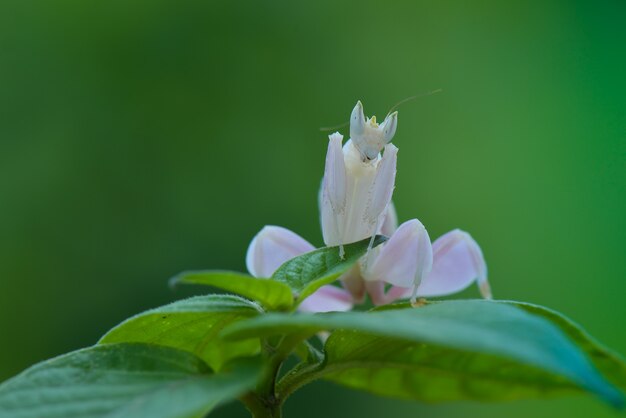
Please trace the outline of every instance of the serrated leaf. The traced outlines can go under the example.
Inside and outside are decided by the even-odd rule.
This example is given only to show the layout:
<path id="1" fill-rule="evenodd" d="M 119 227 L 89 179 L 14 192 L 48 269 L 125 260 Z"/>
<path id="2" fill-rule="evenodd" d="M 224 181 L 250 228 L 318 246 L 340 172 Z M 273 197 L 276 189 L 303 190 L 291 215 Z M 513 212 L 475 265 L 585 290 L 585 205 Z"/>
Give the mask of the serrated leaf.
<path id="1" fill-rule="evenodd" d="M 366 355 L 375 353 L 403 356 L 415 356 L 416 361 L 424 361 L 425 357 L 441 355 L 443 349 L 459 351 L 455 357 L 447 353 L 446 358 L 436 359 L 444 367 L 449 360 L 450 366 L 459 367 L 459 362 L 467 362 L 468 370 L 473 371 L 469 359 L 476 354 L 499 358 L 498 366 L 503 368 L 494 372 L 506 373 L 512 367 L 527 366 L 557 377 L 555 381 L 548 379 L 535 381 L 537 388 L 558 384 L 562 386 L 565 379 L 600 396 L 608 402 L 617 406 L 623 402 L 622 395 L 611 385 L 602 378 L 580 349 L 555 326 L 541 317 L 506 304 L 489 301 L 464 300 L 443 302 L 425 306 L 421 308 L 391 309 L 368 312 L 352 312 L 309 315 L 288 315 L 270 314 L 233 325 L 223 332 L 230 338 L 237 338 L 292 333 L 307 333 L 311 335 L 321 331 L 337 329 L 344 330 L 328 341 L 327 366 L 340 363 L 345 356 L 344 370 L 351 369 L 350 352 L 362 350 Z M 382 373 L 376 380 L 382 385 L 394 377 L 385 374 L 384 368 L 376 369 L 376 364 L 385 359 L 372 357 L 372 362 L 363 369 L 363 380 L 370 374 Z M 374 347 L 352 345 L 348 337 L 351 332 L 381 339 L 369 341 Z M 489 373 L 481 373 L 482 364 L 476 364 L 477 377 L 489 377 Z M 443 399 L 442 395 L 424 395 L 425 399 L 438 400 L 437 396 Z M 445 390 L 452 390 L 450 384 L 460 385 L 464 382 L 454 379 Z M 479 393 L 477 389 L 466 392 L 465 395 Z M 382 346 L 376 346 L 375 341 L 384 341 Z M 347 346 L 341 347 L 341 336 Z M 435 347 L 433 352 L 419 350 L 430 350 L 431 345 Z M 361 366 L 356 363 L 352 363 L 355 369 Z M 366 379 L 362 387 L 368 386 Z M 419 383 L 428 385 L 427 380 Z M 530 380 L 534 372 L 529 372 Z M 385 349 L 384 344 L 391 344 Z"/>
<path id="2" fill-rule="evenodd" d="M 257 304 L 233 295 L 208 295 L 194 297 L 143 312 L 126 320 L 111 330 L 100 339 L 99 344 L 130 342 L 151 343 L 175 348 L 189 352 L 201 358 L 215 370 L 219 370 L 222 365 L 230 359 L 240 356 L 255 354 L 260 350 L 259 342 L 253 339 L 235 342 L 223 341 L 218 337 L 223 328 L 238 321 L 259 315 L 263 311 Z"/>
<path id="3" fill-rule="evenodd" d="M 287 310 L 293 305 L 294 299 L 290 288 L 286 284 L 265 278 L 258 278 L 241 273 L 226 271 L 189 271 L 181 273 L 173 278 L 170 283 L 173 285 L 180 284 L 196 284 L 216 287 L 231 292 L 238 294 L 252 300 L 257 301 L 269 310 Z"/>
<path id="4" fill-rule="evenodd" d="M 117 344 L 93 347 L 73 352 L 38 364 L 0 385 L 0 417 L 23 418 L 144 418 L 200 418 L 220 403 L 234 399 L 254 386 L 261 372 L 260 363 L 247 362 L 222 373 L 213 375 L 202 360 L 186 352 L 170 348 L 144 344 Z"/>
<path id="5" fill-rule="evenodd" d="M 334 281 L 351 268 L 366 252 L 371 239 L 370 238 L 344 246 L 345 253 L 343 259 L 339 255 L 339 247 L 327 247 L 318 249 L 294 258 L 281 265 L 272 276 L 273 280 L 286 284 L 298 297 L 296 305 L 321 287 Z M 384 242 L 386 238 L 382 236 L 376 236 L 373 243 L 374 247 Z"/>

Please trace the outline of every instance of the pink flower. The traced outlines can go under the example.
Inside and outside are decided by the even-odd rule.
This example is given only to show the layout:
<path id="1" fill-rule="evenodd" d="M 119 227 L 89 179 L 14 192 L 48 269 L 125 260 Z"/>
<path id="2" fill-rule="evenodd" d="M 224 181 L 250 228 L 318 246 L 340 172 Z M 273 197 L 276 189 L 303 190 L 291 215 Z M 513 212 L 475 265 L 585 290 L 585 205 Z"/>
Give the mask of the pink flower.
<path id="1" fill-rule="evenodd" d="M 269 278 L 282 264 L 290 259 L 307 252 L 313 251 L 315 247 L 297 234 L 283 227 L 267 225 L 252 240 L 247 250 L 246 263 L 249 273 L 256 277 Z M 338 287 L 331 285 L 326 285 L 304 300 L 299 307 L 300 311 L 311 312 L 346 311 L 353 307 L 353 301 L 350 293 Z"/>
<path id="2" fill-rule="evenodd" d="M 373 249 L 365 256 L 347 273 L 342 278 L 343 286 L 351 292 L 356 301 L 364 300 L 365 293 L 369 294 L 374 304 L 378 305 L 390 303 L 396 300 L 411 297 L 413 302 L 419 297 L 445 296 L 463 290 L 476 281 L 484 298 L 491 298 L 491 293 L 487 278 L 487 269 L 480 247 L 468 233 L 457 229 L 449 232 L 440 237 L 431 245 L 427 231 L 416 218 L 402 224 L 392 234 L 388 241 Z M 390 288 L 385 292 L 385 284 L 391 284 Z"/>

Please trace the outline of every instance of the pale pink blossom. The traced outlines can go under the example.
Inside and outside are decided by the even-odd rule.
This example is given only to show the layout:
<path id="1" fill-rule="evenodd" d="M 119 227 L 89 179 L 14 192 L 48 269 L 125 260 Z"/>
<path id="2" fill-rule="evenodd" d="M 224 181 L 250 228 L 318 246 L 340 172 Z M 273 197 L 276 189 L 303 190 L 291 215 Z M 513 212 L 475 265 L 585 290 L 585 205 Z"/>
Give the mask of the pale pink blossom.
<path id="1" fill-rule="evenodd" d="M 315 247 L 297 234 L 283 227 L 267 225 L 253 239 L 248 248 L 246 258 L 246 264 L 250 275 L 261 278 L 269 278 L 282 264 L 290 259 L 315 249 Z M 309 312 L 348 311 L 353 307 L 353 300 L 349 292 L 341 288 L 331 285 L 326 285 L 319 289 L 300 304 L 299 310 Z"/>
<path id="2" fill-rule="evenodd" d="M 366 292 L 374 304 L 378 305 L 390 303 L 398 299 L 425 297 L 444 296 L 461 291 L 476 281 L 483 297 L 492 298 L 487 278 L 487 270 L 481 249 L 473 238 L 467 233 L 457 229 L 449 232 L 440 237 L 431 245 L 428 234 L 422 224 L 416 219 L 402 223 L 386 242 L 373 249 L 365 256 L 347 273 L 341 279 L 344 286 L 357 301 L 362 301 Z M 386 292 L 386 285 L 392 285 Z"/>

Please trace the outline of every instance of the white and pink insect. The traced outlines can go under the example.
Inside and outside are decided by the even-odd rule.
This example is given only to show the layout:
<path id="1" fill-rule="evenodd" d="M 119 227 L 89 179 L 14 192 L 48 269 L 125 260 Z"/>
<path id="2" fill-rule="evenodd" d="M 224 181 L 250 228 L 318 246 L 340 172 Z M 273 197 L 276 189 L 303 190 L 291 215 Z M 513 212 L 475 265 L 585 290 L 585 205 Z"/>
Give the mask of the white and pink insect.
<path id="1" fill-rule="evenodd" d="M 351 309 L 354 303 L 362 302 L 367 293 L 375 305 L 390 303 L 398 299 L 409 298 L 415 304 L 417 297 L 443 296 L 460 291 L 476 281 L 484 298 L 492 298 L 487 278 L 487 270 L 481 249 L 472 237 L 466 232 L 456 229 L 445 234 L 432 243 L 425 228 L 419 220 L 411 219 L 398 226 L 396 211 L 391 200 L 395 183 L 398 148 L 391 143 L 397 128 L 398 112 L 390 113 L 380 125 L 374 116 L 366 119 L 360 100 L 353 109 L 350 121 L 350 139 L 343 145 L 343 136 L 337 132 L 330 135 L 320 196 L 321 223 L 324 241 L 327 246 L 340 246 L 340 256 L 344 245 L 381 234 L 388 236 L 388 241 L 371 250 L 348 272 L 341 279 L 344 289 L 326 285 L 304 301 L 300 308 L 304 311 L 319 312 Z M 268 277 L 283 263 L 291 258 L 312 250 L 314 246 L 293 232 L 277 226 L 266 226 L 252 240 L 247 253 L 247 266 L 250 273 L 258 277 Z"/>

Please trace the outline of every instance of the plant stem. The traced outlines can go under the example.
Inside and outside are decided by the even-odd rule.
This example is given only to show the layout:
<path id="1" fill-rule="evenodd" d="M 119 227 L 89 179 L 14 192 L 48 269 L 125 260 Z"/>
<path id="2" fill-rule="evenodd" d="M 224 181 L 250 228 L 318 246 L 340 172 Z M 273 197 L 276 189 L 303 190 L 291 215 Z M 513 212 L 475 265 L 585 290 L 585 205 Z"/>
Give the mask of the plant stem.
<path id="1" fill-rule="evenodd" d="M 263 399 L 254 393 L 250 392 L 240 398 L 242 402 L 254 418 L 282 418 L 282 405 L 278 404 L 269 404 Z"/>
<path id="2" fill-rule="evenodd" d="M 276 386 L 276 393 L 279 395 L 282 403 L 294 392 L 301 387 L 321 377 L 323 373 L 323 362 L 312 364 L 299 368 L 297 367 L 283 377 Z"/>
<path id="3" fill-rule="evenodd" d="M 247 394 L 240 398 L 240 399 L 255 418 L 280 418 L 282 415 L 282 406 L 283 400 L 278 397 L 276 393 L 276 384 L 281 367 L 286 358 L 290 355 L 293 350 L 303 339 L 299 336 L 283 336 L 275 347 L 271 346 L 267 340 L 263 342 L 264 347 L 263 351 L 267 359 L 267 364 L 265 373 L 258 385 L 256 391 Z"/>
<path id="4" fill-rule="evenodd" d="M 314 379 L 315 373 L 321 365 L 321 358 L 319 363 L 311 364 L 302 363 L 287 374 L 281 381 L 277 382 L 280 371 L 284 362 L 299 344 L 306 340 L 309 333 L 297 334 L 283 336 L 274 347 L 267 340 L 263 341 L 263 354 L 266 358 L 267 365 L 264 374 L 255 391 L 246 394 L 239 398 L 255 418 L 282 418 L 282 404 L 289 395 L 303 384 Z M 288 382 L 293 382 L 293 384 L 284 385 Z"/>
<path id="5" fill-rule="evenodd" d="M 277 377 L 280 371 L 282 364 L 286 357 L 278 348 L 276 350 L 268 354 L 268 363 L 264 377 L 259 384 L 257 391 L 258 395 L 267 400 L 273 402 L 275 397 L 275 388 Z"/>

